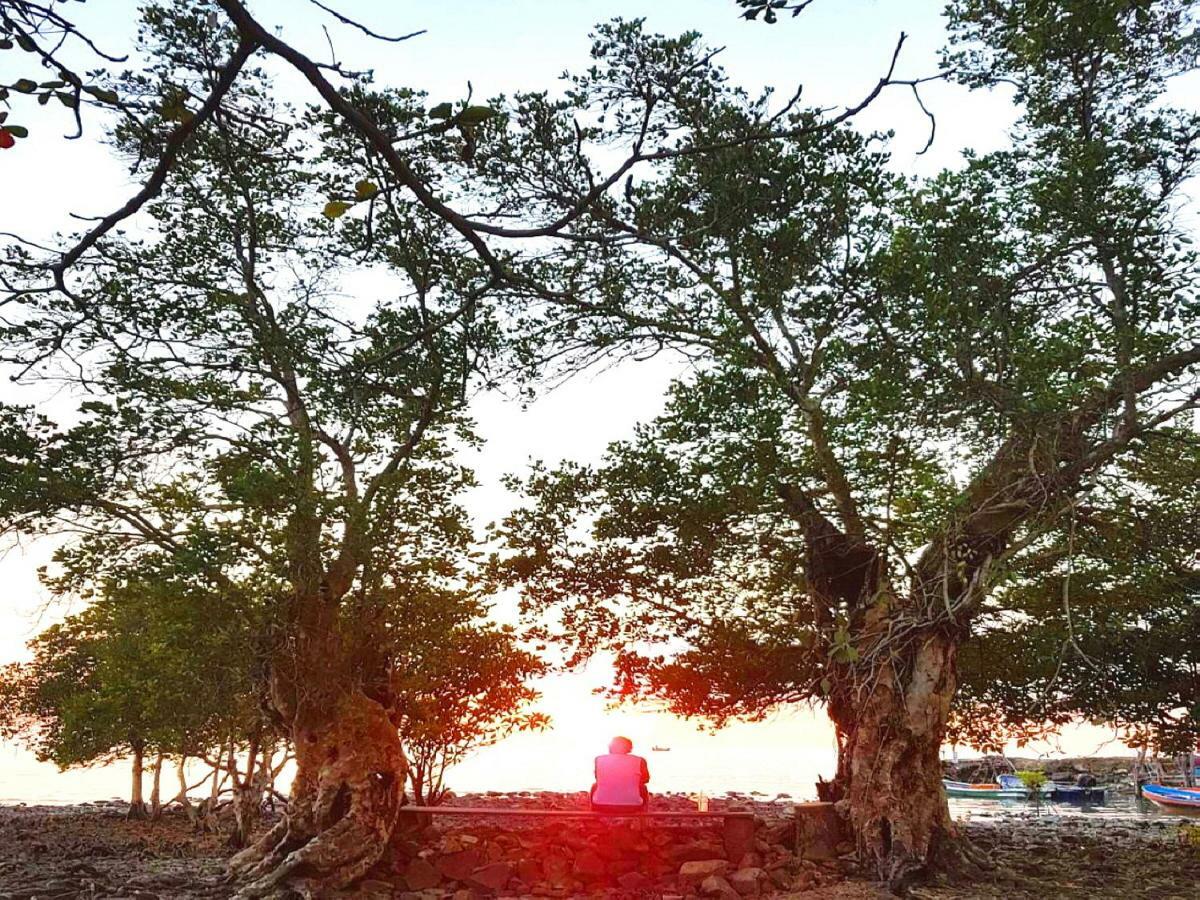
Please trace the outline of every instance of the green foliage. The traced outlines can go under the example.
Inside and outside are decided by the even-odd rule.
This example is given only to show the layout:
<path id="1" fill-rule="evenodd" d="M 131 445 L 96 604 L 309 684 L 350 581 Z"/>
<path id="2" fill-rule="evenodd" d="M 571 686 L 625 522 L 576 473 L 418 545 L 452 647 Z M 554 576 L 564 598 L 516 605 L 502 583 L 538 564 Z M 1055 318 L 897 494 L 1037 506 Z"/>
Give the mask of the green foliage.
<path id="1" fill-rule="evenodd" d="M 1164 435 L 1143 453 L 1103 479 L 1086 501 L 1070 509 L 1049 531 L 1029 565 L 1019 568 L 990 602 L 976 635 L 959 651 L 960 688 L 950 734 L 956 741 L 992 751 L 1014 738 L 1022 743 L 1080 717 L 1118 729 L 1127 742 L 1163 753 L 1188 751 L 1200 740 L 1200 697 L 1194 675 L 1200 663 L 1195 637 L 1200 625 L 1200 577 L 1196 557 L 1200 542 L 1200 448 L 1193 433 L 1181 429 Z"/>
<path id="2" fill-rule="evenodd" d="M 0 692 L 5 700 L 4 731 L 24 738 L 39 756 L 64 768 L 106 761 L 134 750 L 193 756 L 263 728 L 261 702 L 265 687 L 265 633 L 260 610 L 238 608 L 227 598 L 207 593 L 182 578 L 172 577 L 170 561 L 158 556 L 144 563 L 136 576 L 108 582 L 85 610 L 40 633 L 31 643 L 32 660 L 7 666 L 0 675 Z"/>
<path id="3" fill-rule="evenodd" d="M 1022 770 L 1015 773 L 1022 784 L 1031 795 L 1040 796 L 1041 791 L 1048 781 L 1048 777 L 1045 772 L 1038 770 Z"/>
<path id="4" fill-rule="evenodd" d="M 603 292 L 524 313 L 528 329 L 559 336 L 559 355 L 677 352 L 691 364 L 661 416 L 612 448 L 596 468 L 535 469 L 523 485 L 531 501 L 499 527 L 508 549 L 493 562 L 498 583 L 522 586 L 531 613 L 561 615 L 562 635 L 584 654 L 604 645 L 622 652 L 620 690 L 663 696 L 685 715 L 759 715 L 776 702 L 826 697 L 872 671 L 892 653 L 871 631 L 887 620 L 897 636 L 968 628 L 990 592 L 1023 565 L 1036 566 L 1039 535 L 1069 498 L 1119 471 L 1118 450 L 1141 454 L 1146 437 L 1187 406 L 1195 384 L 1200 328 L 1196 256 L 1179 210 L 1197 161 L 1197 118 L 1162 102 L 1167 77 L 1191 64 L 1189 29 L 1180 3 L 1107 4 L 1092 17 L 1081 3 L 952 3 L 953 63 L 973 86 L 1016 80 L 1023 117 L 1012 146 L 920 182 L 893 176 L 880 138 L 827 124 L 815 109 L 776 109 L 729 84 L 695 34 L 672 39 L 646 34 L 638 23 L 616 22 L 597 30 L 591 70 L 572 79 L 571 108 L 527 97 L 513 119 L 538 124 L 504 153 L 552 160 L 559 122 L 587 110 L 618 143 L 655 146 L 650 162 L 574 229 L 577 245 L 609 255 L 562 254 L 581 270 L 604 272 Z M 879 551 L 888 589 L 827 604 L 813 597 L 804 575 L 822 549 L 805 531 L 814 513 Z M 949 545 L 983 545 L 951 563 Z M 804 497 L 814 512 L 798 511 L 787 497 Z"/>
<path id="5" fill-rule="evenodd" d="M 425 805 L 440 803 L 447 789 L 445 772 L 474 751 L 493 744 L 515 732 L 547 728 L 549 717 L 528 708 L 539 695 L 529 682 L 547 671 L 547 665 L 539 656 L 523 648 L 512 630 L 487 624 L 478 617 L 483 611 L 471 602 L 450 603 L 443 597 L 434 597 L 432 603 L 409 600 L 395 605 L 391 637 L 394 650 L 390 683 L 395 711 L 400 718 L 400 732 L 410 766 L 409 779 L 416 802 Z"/>

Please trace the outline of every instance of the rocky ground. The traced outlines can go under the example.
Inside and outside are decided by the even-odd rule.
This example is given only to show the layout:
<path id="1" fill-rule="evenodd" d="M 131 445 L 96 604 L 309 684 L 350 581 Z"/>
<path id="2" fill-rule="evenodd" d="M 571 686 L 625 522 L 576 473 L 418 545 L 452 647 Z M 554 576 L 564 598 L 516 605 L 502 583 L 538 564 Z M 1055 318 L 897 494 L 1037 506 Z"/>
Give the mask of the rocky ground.
<path id="1" fill-rule="evenodd" d="M 794 829 L 786 800 L 738 798 L 713 802 L 713 809 L 730 802 L 753 809 L 760 818 L 755 843 L 731 861 L 719 825 L 506 817 L 442 818 L 409 827 L 396 843 L 395 851 L 351 897 L 468 900 L 489 896 L 605 897 L 611 899 L 769 896 L 835 900 L 891 897 L 881 886 L 859 877 L 840 846 L 814 860 L 793 851 Z M 194 900 L 232 895 L 220 878 L 229 850 L 218 835 L 196 835 L 182 815 L 169 814 L 159 823 L 126 821 L 119 803 L 67 807 L 0 807 L 0 900 L 119 900 Z M 997 865 L 996 871 L 971 884 L 926 885 L 911 894 L 927 900 L 974 900 L 1076 898 L 1200 898 L 1200 847 L 1185 843 L 1179 819 L 1103 819 L 1080 816 L 1049 817 L 1003 812 L 965 824 L 970 837 Z M 496 795 L 456 798 L 456 805 L 571 809 L 584 803 L 583 795 L 540 794 Z M 660 798 L 660 806 L 687 808 L 686 797 Z"/>

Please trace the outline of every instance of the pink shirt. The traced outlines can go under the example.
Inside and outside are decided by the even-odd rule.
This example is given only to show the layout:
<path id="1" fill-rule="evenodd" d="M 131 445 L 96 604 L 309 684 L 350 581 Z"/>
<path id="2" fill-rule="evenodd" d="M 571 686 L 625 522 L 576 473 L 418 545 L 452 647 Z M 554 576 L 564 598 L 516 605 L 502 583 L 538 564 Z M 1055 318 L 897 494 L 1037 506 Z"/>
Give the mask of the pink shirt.
<path id="1" fill-rule="evenodd" d="M 610 754 L 596 757 L 595 762 L 596 787 L 591 799 L 595 804 L 609 806 L 640 806 L 643 802 L 641 787 L 649 781 L 648 767 L 644 758 L 630 754 Z"/>

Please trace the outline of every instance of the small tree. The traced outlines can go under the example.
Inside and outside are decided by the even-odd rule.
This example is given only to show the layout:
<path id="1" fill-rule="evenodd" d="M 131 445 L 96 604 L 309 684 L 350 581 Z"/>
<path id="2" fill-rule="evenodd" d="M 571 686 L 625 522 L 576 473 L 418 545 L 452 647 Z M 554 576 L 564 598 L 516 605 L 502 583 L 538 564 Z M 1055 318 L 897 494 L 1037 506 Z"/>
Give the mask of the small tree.
<path id="1" fill-rule="evenodd" d="M 408 754 L 410 785 L 418 805 L 434 805 L 442 801 L 447 791 L 445 779 L 447 771 L 477 749 L 485 748 L 516 732 L 547 728 L 550 718 L 527 707 L 540 695 L 528 682 L 546 671 L 547 665 L 537 655 L 520 648 L 513 630 L 471 623 L 458 625 L 447 636 L 439 636 L 431 652 L 416 659 L 398 659 L 392 683 L 402 718 L 400 729 Z"/>

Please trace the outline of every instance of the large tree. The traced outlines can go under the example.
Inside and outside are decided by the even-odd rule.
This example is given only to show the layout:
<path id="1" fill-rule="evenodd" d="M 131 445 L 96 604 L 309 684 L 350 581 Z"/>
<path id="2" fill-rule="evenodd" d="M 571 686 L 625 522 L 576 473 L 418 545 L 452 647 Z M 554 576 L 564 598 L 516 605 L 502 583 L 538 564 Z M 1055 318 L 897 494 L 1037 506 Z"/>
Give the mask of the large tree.
<path id="1" fill-rule="evenodd" d="M 575 238 L 627 257 L 626 282 L 591 304 L 556 304 L 542 310 L 543 319 L 575 345 L 643 351 L 672 348 L 690 356 L 697 372 L 677 383 L 665 414 L 611 451 L 600 467 L 537 471 L 527 484 L 536 501 L 504 523 L 513 553 L 497 563 L 498 577 L 521 585 L 534 612 L 555 606 L 582 645 L 623 648 L 621 688 L 663 695 L 685 713 L 754 714 L 774 703 L 809 699 L 826 703 L 840 739 L 838 772 L 826 795 L 843 802 L 862 858 L 892 882 L 977 859 L 949 818 L 938 757 L 955 689 L 957 655 L 991 592 L 1021 560 L 1044 549 L 1045 533 L 1110 468 L 1138 455 L 1155 432 L 1200 400 L 1196 258 L 1181 210 L 1195 165 L 1200 119 L 1163 101 L 1168 78 L 1193 66 L 1190 5 L 1179 2 L 951 3 L 952 65 L 974 86 L 1013 85 L 1023 114 L 1010 147 L 919 183 L 889 175 L 881 143 L 848 130 L 808 131 L 787 142 L 747 141 L 762 125 L 764 106 L 728 85 L 697 40 L 658 41 L 627 25 L 601 34 L 595 68 L 576 83 L 578 103 L 601 108 L 620 134 L 668 133 L 683 148 L 580 223 Z M 772 125 L 795 131 L 816 112 L 792 108 Z"/>
<path id="2" fill-rule="evenodd" d="M 301 114 L 268 100 L 270 85 L 250 71 L 203 132 L 191 136 L 133 234 L 98 237 L 65 290 L 39 284 L 43 261 L 36 250 L 15 248 L 7 270 L 22 305 L 3 327 L 4 358 L 27 380 L 67 381 L 84 400 L 74 415 L 59 425 L 32 408 L 4 408 L 4 525 L 25 533 L 66 532 L 95 577 L 155 553 L 178 563 L 223 603 L 249 596 L 273 598 L 268 646 L 270 711 L 294 745 L 297 770 L 289 816 L 234 864 L 246 876 L 245 896 L 267 895 L 288 879 L 312 895 L 362 874 L 383 852 L 401 801 L 407 771 L 392 714 L 388 649 L 378 638 L 386 591 L 457 591 L 470 533 L 455 495 L 472 481 L 452 457 L 472 439 L 462 413 L 468 389 L 498 339 L 478 301 L 487 272 L 434 216 L 370 181 L 378 160 L 341 132 L 331 116 Z M 235 32 L 210 26 L 202 4 L 147 8 L 146 52 L 154 63 L 122 84 L 122 95 L 163 109 L 157 129 L 124 121 L 113 138 L 129 157 L 160 155 L 176 120 L 196 121 L 186 98 L 204 94 L 222 77 L 219 61 L 237 52 Z M 363 87 L 356 99 L 394 129 L 425 120 L 424 102 L 410 91 L 371 94 Z M 413 154 L 445 171 L 458 156 L 442 134 L 432 134 Z M 343 218 L 327 198 L 342 195 L 372 206 L 371 220 Z M 362 280 L 357 304 L 339 298 L 350 265 Z"/>
<path id="3" fill-rule="evenodd" d="M 124 62 L 119 49 L 97 46 L 62 5 L 30 0 L 0 0 L 0 50 L 23 60 L 30 70 L 1 96 L 23 118 L 33 97 L 62 104 L 78 132 L 115 120 L 141 182 L 125 203 L 77 234 L 46 243 L 21 240 L 0 281 L 18 350 L 8 355 L 26 378 L 38 377 L 64 357 L 98 364 L 77 379 L 105 398 L 80 427 L 60 431 L 26 413 L 7 416 L 18 452 L 16 507 L 4 509 L 10 526 L 36 529 L 67 512 L 116 517 L 125 529 L 179 553 L 196 552 L 176 529 L 202 532 L 222 513 L 221 527 L 265 554 L 284 611 L 273 704 L 296 734 L 299 771 L 287 822 L 236 864 L 253 896 L 291 884 L 311 893 L 356 878 L 383 850 L 404 775 L 397 743 L 384 727 L 382 652 L 353 661 L 355 646 L 379 650 L 368 636 L 380 618 L 369 590 L 375 530 L 398 502 L 413 525 L 415 558 L 448 519 L 433 515 L 461 477 L 443 456 L 473 369 L 494 333 L 479 305 L 495 289 L 564 302 L 609 288 L 604 263 L 553 271 L 543 256 L 546 239 L 576 243 L 572 229 L 594 205 L 609 203 L 633 169 L 705 147 L 681 147 L 670 130 L 610 131 L 586 116 L 572 120 L 575 98 L 550 103 L 543 93 L 517 97 L 501 118 L 492 106 L 441 102 L 428 109 L 411 91 L 380 91 L 350 64 L 313 59 L 239 0 L 146 6 L 152 41 L 138 48 L 135 75 L 122 81 L 94 67 Z M 313 272 L 343 272 L 350 264 L 403 271 L 404 294 L 344 318 L 330 312 Z M 301 138 L 288 114 L 261 116 L 264 89 L 255 61 L 266 58 L 300 76 L 325 112 L 307 119 Z M 891 85 L 912 86 L 888 72 L 862 100 L 843 111 L 787 124 L 764 112 L 742 140 L 784 140 L 829 128 L 856 115 Z M 145 493 L 151 461 L 163 453 L 185 458 L 185 514 L 163 519 Z M 313 0 L 311 6 L 343 28 L 396 45 L 414 35 L 388 36 Z M 151 213 L 153 237 L 141 246 L 112 238 L 137 213 Z M 551 342 L 534 328 L 516 357 L 521 367 L 538 362 Z M 322 208 L 329 219 L 349 223 L 332 246 L 306 215 Z M 670 84 L 664 83 L 641 99 L 648 124 Z M 3 146 L 26 137 L 27 128 L 4 121 Z M 229 571 L 209 567 L 211 584 L 230 592 Z M 326 138 L 326 168 L 316 164 L 311 136 Z M 408 509 L 400 500 L 410 490 L 424 495 Z M 507 163 L 521 147 L 530 151 L 515 168 Z M 136 432 L 140 444 L 112 450 Z M 36 474 L 53 463 L 56 478 Z"/>

